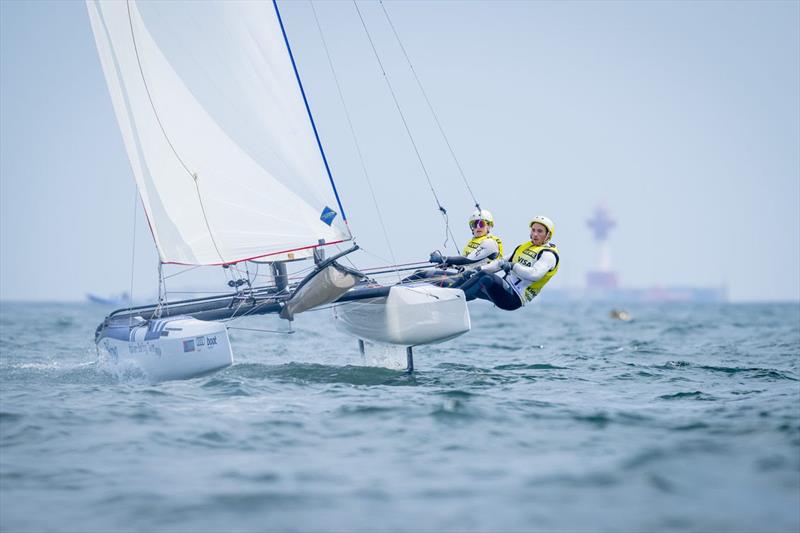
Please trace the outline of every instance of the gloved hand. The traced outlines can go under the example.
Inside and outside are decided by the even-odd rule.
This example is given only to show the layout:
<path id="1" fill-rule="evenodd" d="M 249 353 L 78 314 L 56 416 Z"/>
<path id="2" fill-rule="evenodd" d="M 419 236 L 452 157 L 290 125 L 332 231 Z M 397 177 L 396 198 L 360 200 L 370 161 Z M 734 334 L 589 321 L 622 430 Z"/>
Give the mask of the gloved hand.
<path id="1" fill-rule="evenodd" d="M 474 269 L 466 270 L 462 275 L 462 277 L 466 280 L 480 273 L 481 268 L 479 267 L 478 267 Z"/>
<path id="2" fill-rule="evenodd" d="M 458 288 L 460 287 L 473 277 L 480 273 L 480 267 L 476 268 L 465 271 L 457 277 L 456 276 L 454 283 L 449 287 L 454 288 Z"/>
<path id="3" fill-rule="evenodd" d="M 505 273 L 509 273 L 513 268 L 513 264 L 506 260 L 504 259 L 500 261 L 498 265 Z"/>
<path id="4" fill-rule="evenodd" d="M 438 264 L 444 263 L 444 258 L 438 250 L 433 252 L 430 255 L 429 262 L 434 263 L 440 263 Z"/>

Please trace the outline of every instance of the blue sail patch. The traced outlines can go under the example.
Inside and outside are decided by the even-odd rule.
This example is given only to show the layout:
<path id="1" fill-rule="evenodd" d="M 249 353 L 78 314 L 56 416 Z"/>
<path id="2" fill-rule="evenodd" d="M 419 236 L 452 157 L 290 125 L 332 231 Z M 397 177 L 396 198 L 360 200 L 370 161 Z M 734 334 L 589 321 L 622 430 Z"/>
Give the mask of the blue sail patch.
<path id="1" fill-rule="evenodd" d="M 326 206 L 323 210 L 320 216 L 320 220 L 330 226 L 337 215 L 337 212 Z"/>

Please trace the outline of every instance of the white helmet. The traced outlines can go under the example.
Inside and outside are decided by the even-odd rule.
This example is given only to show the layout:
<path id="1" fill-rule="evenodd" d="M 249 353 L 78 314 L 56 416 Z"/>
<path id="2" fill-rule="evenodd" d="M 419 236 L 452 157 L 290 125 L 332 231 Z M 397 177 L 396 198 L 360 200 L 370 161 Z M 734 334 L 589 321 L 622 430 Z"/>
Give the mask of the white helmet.
<path id="1" fill-rule="evenodd" d="M 479 220 L 483 220 L 487 222 L 489 226 L 493 226 L 494 224 L 492 213 L 487 210 L 480 209 L 482 210 L 477 210 L 473 212 L 469 219 L 470 226 L 474 222 Z"/>
<path id="2" fill-rule="evenodd" d="M 552 239 L 554 232 L 554 224 L 552 220 L 545 216 L 540 215 L 535 217 L 530 221 L 529 226 L 530 228 L 535 223 L 540 224 L 547 228 L 548 232 L 548 240 Z"/>

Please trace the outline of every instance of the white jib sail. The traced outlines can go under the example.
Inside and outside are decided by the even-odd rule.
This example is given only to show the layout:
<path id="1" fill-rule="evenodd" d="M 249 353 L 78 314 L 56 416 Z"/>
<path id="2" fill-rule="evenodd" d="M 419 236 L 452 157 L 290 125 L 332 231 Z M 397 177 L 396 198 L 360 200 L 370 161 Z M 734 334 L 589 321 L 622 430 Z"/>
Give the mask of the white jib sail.
<path id="1" fill-rule="evenodd" d="M 228 263 L 254 258 L 285 259 L 319 244 L 339 242 L 352 238 L 322 158 L 272 2 L 235 1 L 206 2 L 86 0 L 99 54 L 135 178 L 162 262 L 201 265 Z"/>

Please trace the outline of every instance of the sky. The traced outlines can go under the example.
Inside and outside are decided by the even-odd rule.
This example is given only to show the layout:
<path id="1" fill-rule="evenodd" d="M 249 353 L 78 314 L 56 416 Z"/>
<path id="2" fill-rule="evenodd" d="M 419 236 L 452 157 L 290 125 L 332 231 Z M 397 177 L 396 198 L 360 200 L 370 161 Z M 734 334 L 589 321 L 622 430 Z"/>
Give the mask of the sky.
<path id="1" fill-rule="evenodd" d="M 598 248 L 585 221 L 603 204 L 618 223 L 609 236 L 612 265 L 625 287 L 681 286 L 726 287 L 731 301 L 800 300 L 800 1 L 608 2 L 405 1 L 384 3 L 478 201 L 495 215 L 495 229 L 509 248 L 527 239 L 527 222 L 538 213 L 554 219 L 562 263 L 552 287 L 581 287 L 598 260 Z M 107 295 L 124 291 L 150 295 L 156 292 L 157 255 L 136 195 L 135 185 L 100 65 L 84 2 L 0 0 L 0 300 L 82 300 L 87 293 Z M 351 1 L 315 3 L 377 198 L 377 207 L 369 194 L 309 2 L 280 2 L 286 27 L 353 234 L 377 265 L 391 257 L 375 210 L 380 210 L 398 262 L 422 260 L 441 246 L 445 229 Z M 458 240 L 468 240 L 467 222 L 473 203 L 377 2 L 358 3 Z"/>

